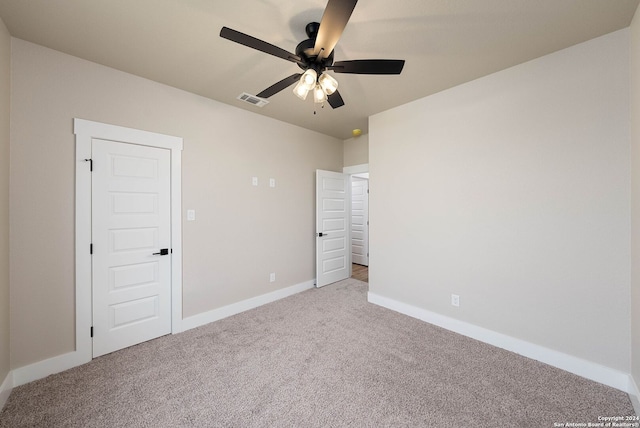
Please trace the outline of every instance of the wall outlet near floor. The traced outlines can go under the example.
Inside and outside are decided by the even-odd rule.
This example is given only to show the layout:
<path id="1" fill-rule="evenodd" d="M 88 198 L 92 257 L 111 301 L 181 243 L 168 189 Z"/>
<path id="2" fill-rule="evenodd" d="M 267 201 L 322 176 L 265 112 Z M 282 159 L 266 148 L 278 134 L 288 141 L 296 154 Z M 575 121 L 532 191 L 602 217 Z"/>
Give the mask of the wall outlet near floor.
<path id="1" fill-rule="evenodd" d="M 270 273 L 270 279 L 269 277 L 270 282 L 275 282 L 276 278 L 276 274 L 274 273 Z"/>
<path id="2" fill-rule="evenodd" d="M 461 306 L 460 305 L 460 296 L 456 294 L 451 294 L 451 305 L 457 307 Z"/>

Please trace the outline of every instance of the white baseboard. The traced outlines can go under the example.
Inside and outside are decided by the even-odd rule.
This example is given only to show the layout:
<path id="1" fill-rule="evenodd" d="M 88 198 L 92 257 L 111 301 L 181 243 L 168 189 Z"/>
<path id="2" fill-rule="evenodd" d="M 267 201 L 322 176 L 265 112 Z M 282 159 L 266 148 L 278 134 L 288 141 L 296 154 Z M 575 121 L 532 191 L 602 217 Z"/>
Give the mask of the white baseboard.
<path id="1" fill-rule="evenodd" d="M 83 352 L 75 351 L 41 361 L 13 370 L 11 380 L 8 376 L 0 391 L 0 404 L 4 398 L 5 384 L 10 385 L 9 390 L 14 387 L 55 374 L 91 361 L 92 356 Z M 182 320 L 180 331 L 184 331 L 266 304 L 292 295 L 314 287 L 314 280 L 306 282 L 249 299 L 188 318 Z"/>
<path id="2" fill-rule="evenodd" d="M 630 375 L 626 373 L 592 362 L 519 339 L 465 322 L 407 304 L 369 292 L 368 297 L 369 302 L 466 336 L 544 363 L 580 376 L 632 394 L 630 390 Z"/>
<path id="3" fill-rule="evenodd" d="M 252 309 L 260 306 L 269 303 L 282 299 L 314 287 L 314 280 L 305 282 L 259 296 L 245 300 L 206 312 L 189 317 L 182 320 L 182 331 L 188 330 Z"/>
<path id="4" fill-rule="evenodd" d="M 636 415 L 640 416 L 640 390 L 638 386 L 633 377 L 634 376 L 629 376 L 629 393 L 630 399 L 634 408 Z"/>
<path id="5" fill-rule="evenodd" d="M 0 386 L 0 412 L 1 412 L 8 399 L 13 387 L 13 372 L 10 370 L 5 379 Z"/>
<path id="6" fill-rule="evenodd" d="M 77 351 L 67 353 L 41 361 L 13 370 L 13 375 L 14 387 L 22 385 L 69 369 L 86 363 L 92 360 L 90 355 L 82 355 L 82 353 Z"/>

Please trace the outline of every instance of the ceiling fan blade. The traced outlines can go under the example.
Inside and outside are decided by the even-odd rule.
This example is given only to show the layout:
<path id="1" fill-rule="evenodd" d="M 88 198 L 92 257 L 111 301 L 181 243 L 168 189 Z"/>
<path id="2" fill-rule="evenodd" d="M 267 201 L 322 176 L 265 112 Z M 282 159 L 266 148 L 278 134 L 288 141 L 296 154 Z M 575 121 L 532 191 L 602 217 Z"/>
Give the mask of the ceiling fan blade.
<path id="1" fill-rule="evenodd" d="M 391 74 L 400 74 L 406 61 L 402 60 L 376 59 L 370 59 L 368 60 L 363 60 L 341 61 L 335 63 L 331 66 L 327 68 L 332 70 L 337 73 L 368 74 L 388 75 Z"/>
<path id="2" fill-rule="evenodd" d="M 303 64 L 302 60 L 299 56 L 278 47 L 256 38 L 224 26 L 219 33 L 221 37 L 246 46 L 271 55 L 296 63 Z"/>
<path id="3" fill-rule="evenodd" d="M 357 0 L 329 0 L 322 17 L 314 48 L 314 55 L 317 55 L 317 60 L 320 61 L 330 55 L 341 36 L 356 5 Z"/>
<path id="4" fill-rule="evenodd" d="M 296 73 L 276 83 L 268 88 L 257 94 L 257 97 L 264 98 L 268 98 L 273 95 L 285 89 L 295 83 L 299 81 L 299 80 L 302 75 L 301 73 Z"/>
<path id="5" fill-rule="evenodd" d="M 330 106 L 334 109 L 342 106 L 345 104 L 341 96 L 337 90 L 335 92 L 327 97 L 327 100 Z"/>

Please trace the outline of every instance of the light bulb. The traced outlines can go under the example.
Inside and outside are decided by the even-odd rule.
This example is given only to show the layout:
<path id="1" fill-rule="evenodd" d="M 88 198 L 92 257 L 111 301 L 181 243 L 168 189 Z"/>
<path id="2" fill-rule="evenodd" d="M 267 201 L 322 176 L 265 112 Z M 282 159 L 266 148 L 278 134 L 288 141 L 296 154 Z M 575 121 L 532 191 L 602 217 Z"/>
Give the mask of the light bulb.
<path id="1" fill-rule="evenodd" d="M 318 83 L 313 90 L 314 98 L 314 102 L 317 103 L 322 103 L 327 100 L 327 98 L 326 94 L 323 89 Z"/>
<path id="2" fill-rule="evenodd" d="M 318 82 L 326 94 L 329 95 L 333 94 L 337 90 L 338 82 L 331 76 L 326 73 L 322 74 L 318 80 Z"/>
<path id="3" fill-rule="evenodd" d="M 300 81 L 302 85 L 304 85 L 307 90 L 312 90 L 316 84 L 317 80 L 317 73 L 316 71 L 312 69 L 307 69 L 303 74 Z"/>

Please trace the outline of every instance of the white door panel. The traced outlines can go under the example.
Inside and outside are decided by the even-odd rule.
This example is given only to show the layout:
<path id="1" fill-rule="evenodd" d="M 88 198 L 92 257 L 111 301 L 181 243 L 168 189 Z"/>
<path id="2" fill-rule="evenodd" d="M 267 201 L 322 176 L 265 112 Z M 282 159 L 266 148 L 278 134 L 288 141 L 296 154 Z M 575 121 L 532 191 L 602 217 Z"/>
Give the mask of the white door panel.
<path id="1" fill-rule="evenodd" d="M 368 180 L 364 179 L 356 179 L 354 178 L 351 185 L 352 190 L 351 197 L 351 244 L 352 262 L 358 264 L 368 266 L 369 262 L 368 251 Z"/>
<path id="2" fill-rule="evenodd" d="M 316 249 L 316 285 L 319 287 L 348 278 L 350 274 L 349 225 L 350 218 L 349 213 L 349 197 L 350 189 L 348 183 L 348 175 L 328 171 L 316 170 L 316 238 L 317 242 Z"/>
<path id="3" fill-rule="evenodd" d="M 170 151 L 165 149 L 94 139 L 92 143 L 92 156 L 94 168 L 92 176 L 93 305 L 93 357 L 98 356 L 167 334 L 171 332 L 171 254 L 163 255 L 158 254 L 161 248 L 170 249 Z"/>

